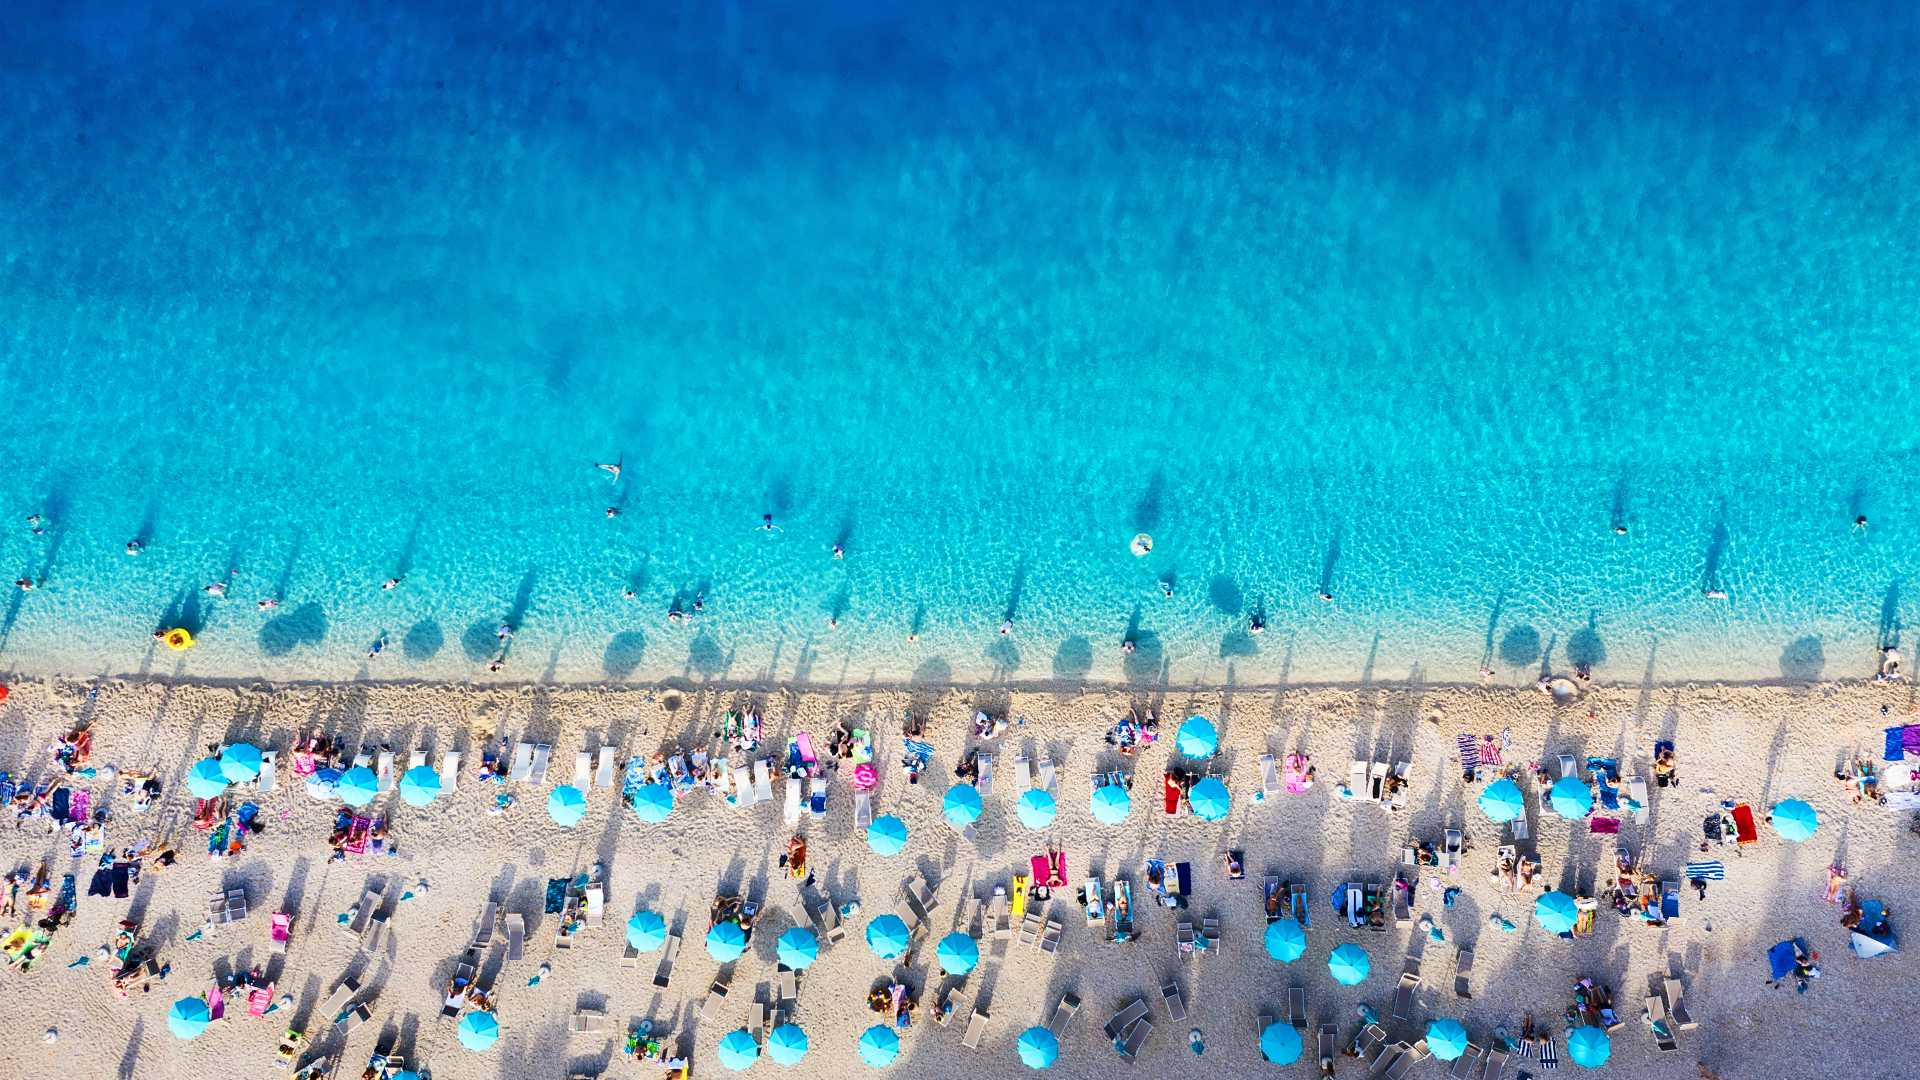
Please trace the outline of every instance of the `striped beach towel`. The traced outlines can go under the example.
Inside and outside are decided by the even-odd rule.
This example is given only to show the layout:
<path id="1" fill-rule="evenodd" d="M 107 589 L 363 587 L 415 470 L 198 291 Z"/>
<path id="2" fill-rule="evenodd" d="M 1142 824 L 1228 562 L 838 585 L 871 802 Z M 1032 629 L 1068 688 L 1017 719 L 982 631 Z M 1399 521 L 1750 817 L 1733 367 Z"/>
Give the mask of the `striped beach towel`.
<path id="1" fill-rule="evenodd" d="M 1549 1037 L 1542 1040 L 1541 1046 L 1540 1063 L 1543 1070 L 1552 1070 L 1556 1068 L 1558 1063 L 1558 1057 L 1553 1039 Z"/>
<path id="2" fill-rule="evenodd" d="M 1479 756 L 1482 763 L 1496 766 L 1504 764 L 1501 750 L 1496 744 L 1492 735 L 1483 736 L 1479 749 Z"/>
<path id="3" fill-rule="evenodd" d="M 1719 881 L 1725 879 L 1725 868 L 1722 862 L 1715 860 L 1709 861 L 1690 862 L 1686 864 L 1685 871 L 1688 880 L 1700 880 Z"/>
<path id="4" fill-rule="evenodd" d="M 1459 757 L 1464 774 L 1470 774 L 1476 769 L 1480 762 L 1479 745 L 1473 736 L 1468 734 L 1459 734 L 1456 739 Z"/>

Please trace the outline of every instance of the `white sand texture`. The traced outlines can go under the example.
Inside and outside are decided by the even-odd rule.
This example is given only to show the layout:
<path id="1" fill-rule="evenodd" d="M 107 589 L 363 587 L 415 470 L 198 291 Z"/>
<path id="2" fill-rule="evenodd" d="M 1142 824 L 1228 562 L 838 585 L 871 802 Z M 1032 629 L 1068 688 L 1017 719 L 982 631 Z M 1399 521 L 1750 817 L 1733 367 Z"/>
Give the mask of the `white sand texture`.
<path id="1" fill-rule="evenodd" d="M 668 1070 L 624 1052 L 624 1033 L 644 1020 L 703 1077 L 724 1073 L 717 1044 L 762 1006 L 804 1029 L 811 1046 L 795 1075 L 1024 1075 L 1015 1041 L 1071 994 L 1081 1004 L 1061 1030 L 1055 1073 L 1072 1077 L 1318 1075 L 1314 1036 L 1330 1024 L 1344 1048 L 1360 1029 L 1356 1006 L 1373 1006 L 1390 1041 L 1409 1043 L 1406 1076 L 1449 1076 L 1450 1062 L 1411 1060 L 1432 1019 L 1455 1018 L 1482 1048 L 1532 1015 L 1570 1074 L 1566 1012 L 1581 977 L 1611 989 L 1617 1019 L 1605 1072 L 1638 1078 L 1898 1076 L 1912 1038 L 1905 1025 L 1920 1002 L 1909 952 L 1859 959 L 1828 891 L 1830 863 L 1844 865 L 1860 898 L 1884 900 L 1898 928 L 1920 883 L 1910 812 L 1855 799 L 1834 771 L 1856 754 L 1879 763 L 1885 727 L 1919 719 L 1905 685 L 1601 687 L 1566 705 L 1530 691 L 1419 687 L 1009 691 L 987 688 L 767 692 L 687 686 L 644 690 L 23 682 L 0 708 L 0 766 L 27 787 L 63 775 L 50 750 L 77 723 L 90 729 L 92 778 L 68 777 L 104 816 L 103 851 L 165 839 L 180 851 L 175 866 L 145 868 L 125 899 L 87 893 L 102 856 L 42 815 L 0 826 L 0 866 L 76 877 L 77 907 L 26 969 L 0 966 L 1 1076 L 167 1080 L 285 1075 L 274 1051 L 290 1024 L 310 1034 L 297 1060 L 333 1059 L 336 1077 L 359 1077 L 378 1048 L 436 1079 L 661 1076 Z M 786 742 L 805 731 L 819 755 L 842 722 L 877 732 L 875 813 L 900 816 L 910 833 L 903 853 L 882 858 L 855 826 L 853 763 L 837 762 L 824 814 L 799 814 L 819 891 L 862 908 L 798 981 L 797 1001 L 780 1003 L 776 939 L 809 916 L 778 859 L 795 828 L 784 821 Z M 589 787 L 584 820 L 563 829 L 546 812 L 548 792 L 572 779 L 576 752 L 611 744 L 619 759 L 707 747 L 724 712 L 751 705 L 765 722 L 758 756 L 775 756 L 771 801 L 742 809 L 703 789 L 683 794 L 665 823 L 644 824 L 612 788 Z M 391 744 L 401 773 L 413 749 L 465 754 L 457 788 L 422 809 L 379 794 L 395 853 L 328 858 L 336 804 L 310 798 L 290 759 L 296 737 L 318 727 L 355 748 Z M 986 931 L 951 1025 L 934 1023 L 931 1005 L 950 983 L 935 963 L 936 942 L 960 925 L 966 899 L 989 896 L 1050 846 L 1063 852 L 1069 882 L 1043 908 L 1062 927 L 1055 952 Z M 243 740 L 277 751 L 277 791 L 233 794 L 258 803 L 261 828 L 233 858 L 210 859 L 185 776 L 210 745 Z M 1489 875 L 1507 833 L 1475 805 L 1486 783 L 1464 783 L 1455 738 L 1489 735 L 1521 776 L 1540 875 L 1526 892 L 1503 892 Z M 466 1050 L 441 1012 L 444 991 L 489 899 L 527 925 L 523 959 L 480 953 L 482 980 L 491 979 L 501 1038 L 485 1052 Z M 1636 822 L 1623 778 L 1617 836 L 1546 809 L 1529 766 L 1566 754 L 1618 759 L 1623 777 L 1649 777 L 1648 820 Z M 1222 751 L 1210 762 L 1233 796 L 1224 822 L 1161 809 L 1179 721 L 1197 712 L 1217 721 Z M 942 820 L 942 800 L 980 708 L 1012 720 L 993 744 L 994 784 L 970 839 Z M 225 1019 L 189 1041 L 169 1033 L 170 1007 L 256 966 L 292 1004 L 257 1018 L 230 992 Z M 1306 885 L 1312 903 L 1305 956 L 1287 965 L 1266 956 L 1262 893 L 1267 875 Z M 1409 923 L 1351 929 L 1328 899 L 1343 881 L 1391 885 L 1399 871 L 1418 879 Z M 879 959 L 863 935 L 913 874 L 933 881 L 932 913 L 904 958 Z M 583 873 L 604 865 L 605 919 L 556 948 L 560 917 L 543 911 L 547 880 Z M 879 1070 L 861 1061 L 861 1033 L 887 1020 L 864 1006 L 869 990 L 898 979 L 920 998 L 894 1062 Z M 1679 917 L 1658 926 L 1610 906 L 1619 852 L 1657 879 L 1680 881 Z M 741 893 L 761 907 L 745 956 L 722 968 L 702 945 L 715 893 Z M 169 974 L 122 998 L 101 948 L 128 917 Z M 1075 894 L 1090 875 L 1131 880 L 1137 939 L 1112 942 L 1110 921 L 1090 927 Z M 504 735 L 553 747 L 545 782 L 491 782 L 477 774 L 483 747 Z M 623 962 L 625 924 L 638 906 L 660 913 L 685 940 L 666 988 L 656 988 L 658 951 Z M 1353 759 L 1411 763 L 1403 808 L 1338 797 Z M 1017 757 L 1054 762 L 1059 817 L 1042 832 L 1016 818 Z M 1541 928 L 1533 909 L 1543 886 L 1601 899 L 1591 935 L 1566 940 Z M 1291 987 L 1304 989 L 1306 1054 L 1284 1068 L 1261 1060 L 1259 1016 L 1286 1020 Z M 1089 810 L 1093 773 L 1133 772 L 1132 810 L 1119 826 L 1096 825 Z M 1261 797 L 1261 757 L 1307 752 L 1319 775 L 1308 791 Z M 1751 806 L 1759 838 L 1702 852 L 1703 820 L 1725 800 Z M 1453 826 L 1471 842 L 1459 869 L 1401 866 L 1402 847 Z M 1819 953 L 1820 978 L 1768 986 L 1767 948 L 1797 937 Z M 1134 704 L 1158 710 L 1159 741 L 1123 757 L 1102 736 Z M 1672 1024 L 1676 1049 L 1661 1051 L 1642 1011 L 1671 974 L 1690 1024 Z M 1148 858 L 1192 864 L 1185 909 L 1158 905 L 1142 870 Z M 1123 1061 L 1102 1026 L 1136 997 L 1150 1006 L 1137 1062 Z M 1813 838 L 1789 844 L 1766 823 L 1768 807 L 1791 796 L 1820 814 Z M 371 885 L 386 889 L 387 933 L 355 936 L 337 922 Z M 933 763 L 917 785 L 902 770 L 901 712 L 922 715 Z M 321 1004 L 346 975 L 370 1017 L 343 1035 Z M 1330 977 L 1329 952 L 1346 942 L 1370 954 L 1371 977 L 1349 988 Z M 107 767 L 157 770 L 163 792 L 140 812 Z M 1199 955 L 1180 955 L 1175 923 L 1218 919 L 1221 936 Z M 243 890 L 246 918 L 202 929 L 214 890 Z M 1651 785 L 1654 740 L 1678 743 L 1678 783 Z M 1726 864 L 1701 901 L 1682 872 L 1696 858 Z M 1401 1020 L 1391 1015 L 1410 946 L 1421 976 Z M 296 915 L 290 948 L 275 956 L 268 928 L 276 910 Z M 962 1045 L 975 1006 L 988 1014 L 976 1050 Z M 23 886 L 7 931 L 37 920 Z M 1367 1077 L 1370 1065 L 1336 1054 L 1336 1076 Z M 1245 879 L 1229 880 L 1220 854 L 1243 850 Z M 1161 988 L 1177 983 L 1187 1016 L 1171 1018 Z M 601 1030 L 572 1031 L 580 1009 L 605 1013 Z M 732 991 L 700 1017 L 711 984 L 724 975 Z M 1544 1071 L 1515 1052 L 1500 1075 Z M 503 791 L 519 801 L 505 814 L 487 813 Z M 1460 948 L 1474 956 L 1457 995 Z M 751 1072 L 782 1072 L 764 1053 Z"/>

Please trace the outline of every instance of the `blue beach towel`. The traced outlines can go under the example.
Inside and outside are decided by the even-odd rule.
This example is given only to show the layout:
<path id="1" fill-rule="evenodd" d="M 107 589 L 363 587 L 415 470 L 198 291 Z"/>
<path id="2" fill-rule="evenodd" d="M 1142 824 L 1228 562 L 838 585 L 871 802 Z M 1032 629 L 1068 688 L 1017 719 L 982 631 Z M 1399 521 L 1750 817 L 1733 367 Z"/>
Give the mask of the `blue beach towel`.
<path id="1" fill-rule="evenodd" d="M 1776 944 L 1768 950 L 1767 956 L 1772 980 L 1778 980 L 1794 972 L 1797 959 L 1796 940 L 1787 940 Z"/>
<path id="2" fill-rule="evenodd" d="M 1725 879 L 1725 869 L 1723 863 L 1716 860 L 1687 863 L 1685 868 L 1686 876 L 1689 880 L 1700 880 L 1717 881 Z"/>
<path id="3" fill-rule="evenodd" d="M 1904 759 L 1903 741 L 1904 725 L 1885 729 L 1885 743 L 1884 760 L 1890 762 L 1898 762 Z"/>

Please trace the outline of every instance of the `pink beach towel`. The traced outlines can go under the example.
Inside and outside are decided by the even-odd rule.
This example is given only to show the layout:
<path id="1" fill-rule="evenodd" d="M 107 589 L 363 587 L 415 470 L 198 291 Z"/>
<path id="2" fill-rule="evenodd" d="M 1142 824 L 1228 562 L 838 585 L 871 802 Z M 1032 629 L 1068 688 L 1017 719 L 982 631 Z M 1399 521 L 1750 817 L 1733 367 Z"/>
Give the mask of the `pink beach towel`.
<path id="1" fill-rule="evenodd" d="M 1589 819 L 1590 825 L 1590 832 L 1594 834 L 1618 834 L 1620 826 L 1620 820 L 1607 817 L 1594 817 Z"/>
<path id="2" fill-rule="evenodd" d="M 870 763 L 864 763 L 855 766 L 853 770 L 853 778 L 855 786 L 860 790 L 870 790 L 877 785 L 877 772 L 874 765 Z"/>
<path id="3" fill-rule="evenodd" d="M 76 790 L 72 795 L 69 806 L 69 820 L 76 823 L 85 824 L 88 820 L 90 805 L 90 793 L 87 789 Z"/>

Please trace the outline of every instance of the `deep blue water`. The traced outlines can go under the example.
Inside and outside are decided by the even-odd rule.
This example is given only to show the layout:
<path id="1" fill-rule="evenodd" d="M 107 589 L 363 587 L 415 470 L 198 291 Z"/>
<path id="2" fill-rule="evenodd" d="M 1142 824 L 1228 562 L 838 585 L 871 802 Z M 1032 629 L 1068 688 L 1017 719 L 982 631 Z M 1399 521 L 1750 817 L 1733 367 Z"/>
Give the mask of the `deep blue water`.
<path id="1" fill-rule="evenodd" d="M 222 5 L 32 4 L 1 16 L 0 375 L 14 424 L 0 451 L 0 561 L 42 584 L 12 597 L 0 628 L 0 664 L 38 672 L 168 671 L 203 676 L 638 679 L 676 673 L 834 682 L 879 679 L 1471 679 L 1486 661 L 1510 681 L 1584 662 L 1606 679 L 1859 675 L 1910 604 L 1920 259 L 1920 31 L 1911 5 L 1557 5 L 1143 4 Z M 149 633 L 175 622 L 201 631 L 194 651 L 154 656 Z M 521 627 L 501 674 L 485 670 L 503 617 Z M 698 592 L 706 602 L 691 626 L 664 617 Z M 1157 547 L 1137 560 L 1126 543 L 1144 528 Z M 227 600 L 199 590 L 234 569 Z M 620 485 L 591 465 L 620 459 Z"/>

